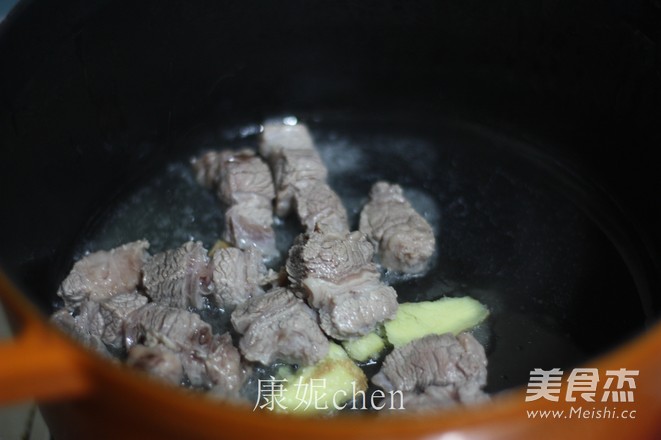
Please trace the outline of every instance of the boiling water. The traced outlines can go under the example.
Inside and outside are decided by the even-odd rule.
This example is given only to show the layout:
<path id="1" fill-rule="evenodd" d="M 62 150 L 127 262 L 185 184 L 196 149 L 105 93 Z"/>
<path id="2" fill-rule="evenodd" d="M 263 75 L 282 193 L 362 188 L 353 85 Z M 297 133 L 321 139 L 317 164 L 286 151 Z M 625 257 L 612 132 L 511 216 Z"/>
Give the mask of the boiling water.
<path id="1" fill-rule="evenodd" d="M 329 172 L 329 183 L 341 197 L 347 209 L 352 227 L 357 228 L 359 214 L 373 183 L 381 179 L 399 183 L 413 205 L 432 225 L 437 239 L 437 251 L 428 271 L 420 276 L 408 277 L 386 272 L 382 277 L 397 290 L 401 302 L 437 299 L 443 296 L 471 296 L 486 304 L 490 311 L 490 319 L 476 329 L 475 335 L 485 345 L 490 362 L 488 390 L 494 391 L 525 383 L 532 368 L 551 368 L 574 364 L 585 357 L 566 324 L 576 318 L 569 312 L 577 297 L 586 264 L 600 249 L 595 240 L 608 246 L 588 217 L 563 194 L 563 189 L 502 142 L 462 128 L 432 125 L 382 124 L 368 122 L 311 118 L 307 121 Z M 158 174 L 146 178 L 139 187 L 130 189 L 85 231 L 75 254 L 110 248 L 138 239 L 149 240 L 152 254 L 179 246 L 187 240 L 200 240 L 208 249 L 222 236 L 223 208 L 213 194 L 195 182 L 188 163 L 189 158 L 205 150 L 258 144 L 259 124 L 247 124 L 203 133 L 184 154 L 176 158 Z M 293 217 L 276 221 L 277 242 L 281 255 L 269 263 L 274 269 L 283 264 L 294 237 L 302 231 Z M 227 314 L 220 310 L 205 309 L 200 311 L 218 333 L 229 327 Z M 269 369 L 257 369 L 258 374 L 269 374 Z M 364 367 L 371 372 L 379 365 Z"/>

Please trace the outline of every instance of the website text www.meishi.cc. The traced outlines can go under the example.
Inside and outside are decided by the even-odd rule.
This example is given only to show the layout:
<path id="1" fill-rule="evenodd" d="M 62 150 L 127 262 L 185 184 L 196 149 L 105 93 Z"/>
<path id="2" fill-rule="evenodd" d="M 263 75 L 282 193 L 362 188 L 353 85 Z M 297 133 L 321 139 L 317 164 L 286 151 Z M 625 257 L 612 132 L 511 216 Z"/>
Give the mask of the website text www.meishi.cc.
<path id="1" fill-rule="evenodd" d="M 633 409 L 622 409 L 615 407 L 602 406 L 602 407 L 573 406 L 568 410 L 527 410 L 527 417 L 530 419 L 636 419 L 637 410 Z"/>

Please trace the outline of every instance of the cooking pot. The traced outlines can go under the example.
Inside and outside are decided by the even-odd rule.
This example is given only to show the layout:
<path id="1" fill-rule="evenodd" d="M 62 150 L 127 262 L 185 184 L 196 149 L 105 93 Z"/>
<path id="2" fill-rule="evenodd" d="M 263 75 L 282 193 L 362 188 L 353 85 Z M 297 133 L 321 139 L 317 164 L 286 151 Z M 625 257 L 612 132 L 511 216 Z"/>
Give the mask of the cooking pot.
<path id="1" fill-rule="evenodd" d="M 659 236 L 661 175 L 654 154 L 661 144 L 661 7 L 657 1 L 412 1 L 271 2 L 250 0 L 198 2 L 22 1 L 0 27 L 0 129 L 2 192 L 0 296 L 17 335 L 0 346 L 0 404 L 36 398 L 55 438 L 314 438 L 661 438 L 661 356 Z M 487 346 L 492 403 L 424 414 L 343 413 L 333 418 L 300 418 L 239 407 L 166 386 L 98 356 L 48 324 L 58 284 L 113 207 L 172 163 L 204 147 L 248 141 L 260 120 L 284 114 L 300 116 L 325 140 L 351 133 L 369 170 L 336 175 L 331 183 L 364 190 L 370 178 L 387 178 L 424 189 L 440 205 L 439 257 L 432 270 L 442 274 L 449 292 L 467 290 L 492 309 Z M 572 373 L 586 367 L 605 376 L 615 369 L 633 372 L 628 401 L 610 402 L 615 416 L 595 414 L 605 403 L 567 399 L 568 380 L 563 380 L 558 400 L 530 399 L 534 368 Z M 423 278 L 405 284 L 413 296 L 429 287 Z M 559 418 L 535 416 L 534 410 L 566 411 Z M 409 139 L 398 149 L 389 139 Z"/>

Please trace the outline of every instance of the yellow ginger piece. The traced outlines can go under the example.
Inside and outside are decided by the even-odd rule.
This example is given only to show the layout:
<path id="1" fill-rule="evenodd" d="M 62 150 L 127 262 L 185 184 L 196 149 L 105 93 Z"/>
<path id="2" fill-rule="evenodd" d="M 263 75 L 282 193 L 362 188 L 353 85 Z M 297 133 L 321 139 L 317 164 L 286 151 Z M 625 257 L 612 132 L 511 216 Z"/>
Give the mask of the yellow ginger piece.
<path id="1" fill-rule="evenodd" d="M 282 368 L 278 373 L 278 378 L 284 386 L 283 391 L 277 398 L 277 404 L 273 406 L 275 411 L 300 414 L 313 414 L 328 413 L 342 409 L 358 392 L 364 392 L 367 388 L 367 379 L 363 372 L 348 356 L 342 347 L 331 342 L 328 355 L 317 364 L 301 368 L 294 374 L 287 368 Z"/>
<path id="2" fill-rule="evenodd" d="M 430 334 L 442 334 L 450 332 L 456 335 L 475 326 L 484 320 L 489 314 L 488 309 L 478 301 L 470 297 L 454 298 L 448 297 L 433 301 L 400 304 L 396 315 L 394 319 L 384 324 L 387 339 L 393 346 L 398 347 Z"/>
<path id="3" fill-rule="evenodd" d="M 353 359 L 360 362 L 364 362 L 373 359 L 377 359 L 385 347 L 385 342 L 379 334 L 375 332 L 372 332 L 360 338 L 342 342 L 342 344 L 348 355 Z"/>

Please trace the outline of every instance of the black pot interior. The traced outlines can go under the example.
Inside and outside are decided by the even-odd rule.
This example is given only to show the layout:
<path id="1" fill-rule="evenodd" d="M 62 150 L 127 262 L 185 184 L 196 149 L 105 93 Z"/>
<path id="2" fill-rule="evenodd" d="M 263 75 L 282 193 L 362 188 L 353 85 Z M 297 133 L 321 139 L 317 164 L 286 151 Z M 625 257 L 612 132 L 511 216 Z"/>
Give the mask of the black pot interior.
<path id="1" fill-rule="evenodd" d="M 79 253 L 145 237 L 152 241 L 152 252 L 178 244 L 192 236 L 211 245 L 222 222 L 214 197 L 186 183 L 186 159 L 204 148 L 254 144 L 257 125 L 269 116 L 296 115 L 311 127 L 325 159 L 331 164 L 331 183 L 347 202 L 354 218 L 372 182 L 388 178 L 416 191 L 418 202 L 437 223 L 439 251 L 430 274 L 396 285 L 403 300 L 418 300 L 445 295 L 471 295 L 488 305 L 492 313 L 483 335 L 490 361 L 489 388 L 494 391 L 525 383 L 532 368 L 567 367 L 585 361 L 634 336 L 657 319 L 660 305 L 658 256 L 660 212 L 657 194 L 661 184 L 652 153 L 661 143 L 661 85 L 660 56 L 661 10 L 656 2 L 546 2 L 389 1 L 279 2 L 23 2 L 0 28 L 0 135 L 3 214 L 0 235 L 2 266 L 46 314 L 52 310 L 56 288 Z"/>

